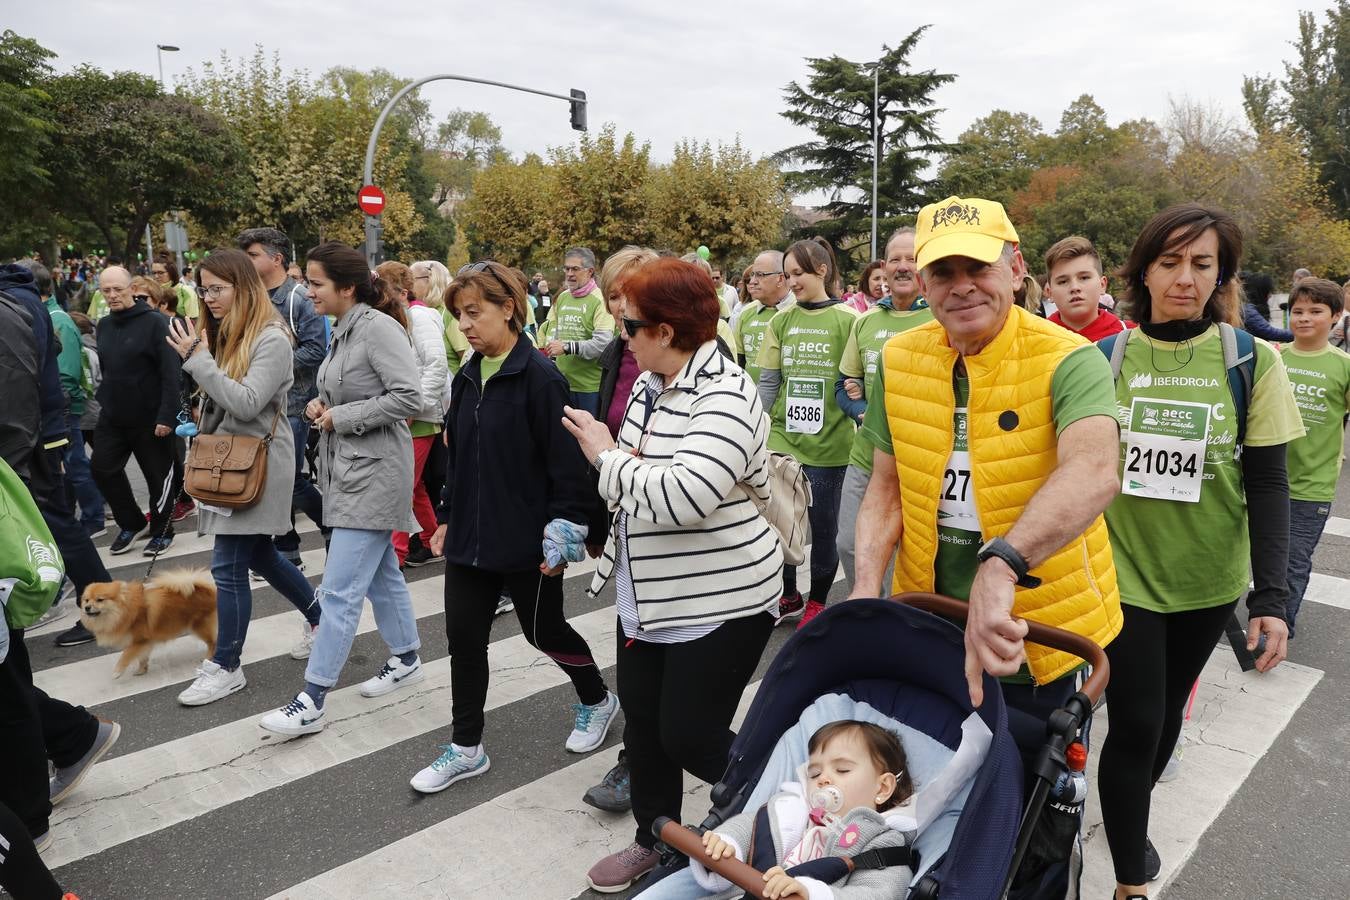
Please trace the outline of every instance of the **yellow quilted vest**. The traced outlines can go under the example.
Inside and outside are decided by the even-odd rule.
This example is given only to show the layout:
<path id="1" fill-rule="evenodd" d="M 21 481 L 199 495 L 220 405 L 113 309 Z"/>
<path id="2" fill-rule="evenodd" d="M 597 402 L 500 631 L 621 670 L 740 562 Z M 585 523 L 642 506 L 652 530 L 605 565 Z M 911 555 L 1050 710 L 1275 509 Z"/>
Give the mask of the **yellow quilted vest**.
<path id="1" fill-rule="evenodd" d="M 1015 305 L 1002 332 L 978 354 L 964 358 L 970 386 L 967 423 L 975 503 L 986 540 L 1006 534 L 1056 466 L 1057 442 L 1052 412 L 1051 383 L 1057 364 L 1084 343 L 1082 338 Z M 894 579 L 894 591 L 933 591 L 937 540 L 937 511 L 943 474 L 953 447 L 954 369 L 958 358 L 937 321 L 895 335 L 884 347 L 885 401 L 900 482 L 903 526 Z M 1043 581 L 1036 589 L 1016 589 L 1014 615 L 1083 634 L 1104 646 L 1120 632 L 1122 619 L 1116 576 L 1105 520 L 1100 514 L 1084 533 L 1031 571 Z M 1048 683 L 1074 669 L 1080 661 L 1069 654 L 1027 644 L 1028 666 L 1036 683 Z"/>

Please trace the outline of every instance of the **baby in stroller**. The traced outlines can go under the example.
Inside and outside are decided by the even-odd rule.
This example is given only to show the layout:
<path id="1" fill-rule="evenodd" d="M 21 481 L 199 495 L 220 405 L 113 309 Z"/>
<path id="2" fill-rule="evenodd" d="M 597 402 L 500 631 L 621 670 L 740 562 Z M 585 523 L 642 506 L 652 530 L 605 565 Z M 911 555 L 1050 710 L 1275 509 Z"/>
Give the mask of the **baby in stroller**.
<path id="1" fill-rule="evenodd" d="M 712 860 L 735 857 L 765 870 L 763 895 L 771 900 L 797 895 L 805 900 L 827 896 L 842 900 L 852 895 L 903 897 L 913 876 L 908 850 L 914 838 L 914 816 L 888 813 L 904 805 L 914 793 L 903 746 L 896 734 L 872 722 L 846 720 L 829 723 L 812 734 L 808 745 L 809 759 L 798 781 L 787 783 L 755 813 L 738 814 L 703 836 L 705 851 Z M 698 885 L 728 899 L 742 894 L 731 883 L 704 868 L 696 858 L 690 861 Z M 869 853 L 886 848 L 903 852 L 890 855 L 895 863 L 881 869 L 857 865 Z"/>

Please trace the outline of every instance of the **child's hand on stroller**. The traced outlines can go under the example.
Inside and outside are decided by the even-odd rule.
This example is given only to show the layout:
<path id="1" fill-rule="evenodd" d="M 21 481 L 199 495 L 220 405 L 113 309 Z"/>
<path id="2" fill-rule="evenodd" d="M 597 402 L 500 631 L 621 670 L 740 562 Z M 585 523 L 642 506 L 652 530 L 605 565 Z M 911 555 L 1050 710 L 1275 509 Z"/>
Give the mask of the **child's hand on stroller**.
<path id="1" fill-rule="evenodd" d="M 706 831 L 703 836 L 703 844 L 708 855 L 711 859 L 716 860 L 735 857 L 735 846 L 713 831 Z"/>
<path id="2" fill-rule="evenodd" d="M 775 866 L 764 874 L 765 885 L 763 896 L 769 900 L 775 900 L 795 894 L 805 898 L 809 896 L 808 891 L 800 882 L 788 875 L 781 866 Z"/>

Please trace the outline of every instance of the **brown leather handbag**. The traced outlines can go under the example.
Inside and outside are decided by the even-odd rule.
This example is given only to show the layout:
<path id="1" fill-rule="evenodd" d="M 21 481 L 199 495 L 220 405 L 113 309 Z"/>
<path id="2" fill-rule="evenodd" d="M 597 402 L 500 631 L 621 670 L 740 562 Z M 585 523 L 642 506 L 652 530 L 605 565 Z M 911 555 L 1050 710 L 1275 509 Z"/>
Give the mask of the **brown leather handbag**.
<path id="1" fill-rule="evenodd" d="M 255 505 L 261 497 L 267 478 L 267 454 L 282 412 L 279 404 L 269 435 L 263 438 L 222 433 L 196 435 L 184 463 L 184 489 L 194 499 L 207 505 L 233 509 L 244 509 Z"/>

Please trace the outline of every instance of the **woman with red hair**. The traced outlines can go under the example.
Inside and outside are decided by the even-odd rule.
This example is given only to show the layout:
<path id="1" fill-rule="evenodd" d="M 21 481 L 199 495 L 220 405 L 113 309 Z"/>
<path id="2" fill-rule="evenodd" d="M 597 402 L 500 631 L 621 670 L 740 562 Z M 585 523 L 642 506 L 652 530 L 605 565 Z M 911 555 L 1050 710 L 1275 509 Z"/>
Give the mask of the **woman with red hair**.
<path id="1" fill-rule="evenodd" d="M 732 738 L 730 720 L 773 628 L 782 563 L 780 538 L 757 511 L 753 498 L 768 500 L 768 422 L 753 382 L 719 350 L 715 336 L 720 307 L 711 278 L 691 263 L 662 258 L 643 266 L 625 280 L 620 331 L 642 370 L 627 400 L 617 439 L 589 413 L 568 406 L 564 423 L 599 474 L 599 490 L 614 520 L 590 590 L 593 595 L 613 580 L 619 621 L 617 663 L 619 698 L 625 712 L 624 742 L 631 773 L 632 807 L 637 826 L 633 844 L 600 860 L 587 875 L 591 887 L 604 892 L 620 891 L 655 866 L 658 859 L 650 826 L 660 815 L 680 819 L 683 769 L 712 784 L 722 775 Z"/>

